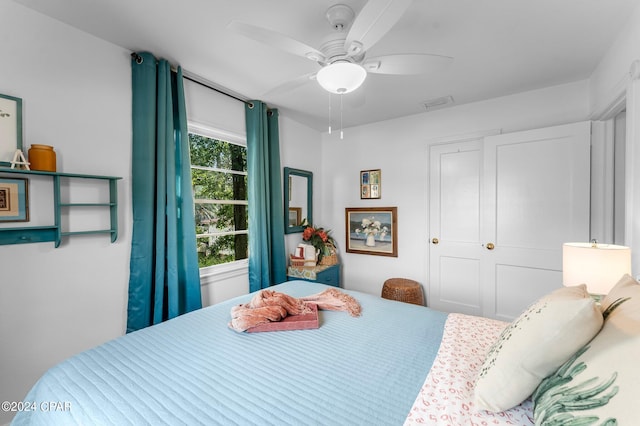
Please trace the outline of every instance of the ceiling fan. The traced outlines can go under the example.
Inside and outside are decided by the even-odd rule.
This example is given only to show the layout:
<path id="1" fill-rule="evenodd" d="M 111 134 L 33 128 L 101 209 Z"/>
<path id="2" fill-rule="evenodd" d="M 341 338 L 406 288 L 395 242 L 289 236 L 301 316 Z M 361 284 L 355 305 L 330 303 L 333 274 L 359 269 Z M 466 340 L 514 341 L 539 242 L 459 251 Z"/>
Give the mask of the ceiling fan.
<path id="1" fill-rule="evenodd" d="M 367 51 L 381 39 L 397 22 L 410 6 L 413 0 L 369 0 L 357 16 L 347 4 L 337 4 L 329 7 L 325 15 L 333 31 L 325 37 L 318 49 L 285 35 L 269 29 L 233 20 L 227 28 L 247 37 L 316 62 L 321 66 L 320 70 L 302 76 L 277 87 L 269 92 L 289 90 L 315 79 L 326 90 L 332 93 L 343 94 L 351 92 L 361 86 L 368 73 L 404 75 L 415 75 L 427 73 L 452 63 L 452 57 L 429 54 L 395 54 L 373 57 L 367 57 Z"/>

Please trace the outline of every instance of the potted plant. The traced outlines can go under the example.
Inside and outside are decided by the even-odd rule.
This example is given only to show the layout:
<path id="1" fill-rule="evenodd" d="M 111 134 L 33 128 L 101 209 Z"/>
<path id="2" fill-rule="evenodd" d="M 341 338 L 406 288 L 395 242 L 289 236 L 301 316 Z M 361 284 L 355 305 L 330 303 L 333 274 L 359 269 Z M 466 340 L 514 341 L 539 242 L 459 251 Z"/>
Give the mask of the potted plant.
<path id="1" fill-rule="evenodd" d="M 326 230 L 322 227 L 316 227 L 308 223 L 304 228 L 302 238 L 305 242 L 314 246 L 318 253 L 318 262 L 321 264 L 332 265 L 337 263 L 337 251 L 335 241 L 331 236 L 329 230 Z"/>

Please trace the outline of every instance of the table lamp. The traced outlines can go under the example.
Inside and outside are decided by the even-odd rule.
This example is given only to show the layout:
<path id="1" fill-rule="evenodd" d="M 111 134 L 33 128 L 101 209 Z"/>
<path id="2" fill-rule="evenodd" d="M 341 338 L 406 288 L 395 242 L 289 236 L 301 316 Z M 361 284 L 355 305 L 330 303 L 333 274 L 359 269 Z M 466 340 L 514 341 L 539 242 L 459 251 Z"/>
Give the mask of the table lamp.
<path id="1" fill-rule="evenodd" d="M 589 243 L 563 243 L 563 286 L 572 286 L 586 284 L 588 292 L 596 297 L 606 295 L 624 274 L 631 274 L 631 251 L 629 247 L 609 244 L 599 244 L 594 240 Z"/>

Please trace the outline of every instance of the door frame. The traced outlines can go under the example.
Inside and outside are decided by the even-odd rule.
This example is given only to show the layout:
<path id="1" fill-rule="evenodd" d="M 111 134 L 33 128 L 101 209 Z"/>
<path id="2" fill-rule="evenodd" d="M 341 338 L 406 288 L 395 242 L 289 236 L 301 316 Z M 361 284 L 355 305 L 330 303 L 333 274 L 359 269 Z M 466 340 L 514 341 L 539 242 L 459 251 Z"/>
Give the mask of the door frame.
<path id="1" fill-rule="evenodd" d="M 607 101 L 595 107 L 590 119 L 596 121 L 606 121 L 612 119 L 625 108 L 627 112 L 626 128 L 625 201 L 625 245 L 631 247 L 632 259 L 632 272 L 636 277 L 640 272 L 640 215 L 633 212 L 640 212 L 640 168 L 636 168 L 633 164 L 640 164 L 640 119 L 633 117 L 640 117 L 640 60 L 635 60 L 630 64 L 629 72 L 625 73 L 619 81 L 610 92 L 611 94 Z"/>

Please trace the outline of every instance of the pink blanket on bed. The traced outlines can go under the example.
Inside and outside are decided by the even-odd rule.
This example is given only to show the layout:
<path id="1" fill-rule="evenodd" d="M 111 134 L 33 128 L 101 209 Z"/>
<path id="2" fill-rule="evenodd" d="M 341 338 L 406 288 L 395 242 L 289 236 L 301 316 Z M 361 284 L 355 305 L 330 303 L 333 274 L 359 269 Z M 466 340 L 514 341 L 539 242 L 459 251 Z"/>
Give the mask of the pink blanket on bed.
<path id="1" fill-rule="evenodd" d="M 237 332 L 242 332 L 258 325 L 270 322 L 280 321 L 289 315 L 297 315 L 311 313 L 311 308 L 307 305 L 314 304 L 320 309 L 345 311 L 354 316 L 359 316 L 361 311 L 360 304 L 351 296 L 335 288 L 331 288 L 322 292 L 301 298 L 295 298 L 286 294 L 270 290 L 263 290 L 255 294 L 253 298 L 247 303 L 234 306 L 231 310 L 231 320 L 228 326 Z"/>

